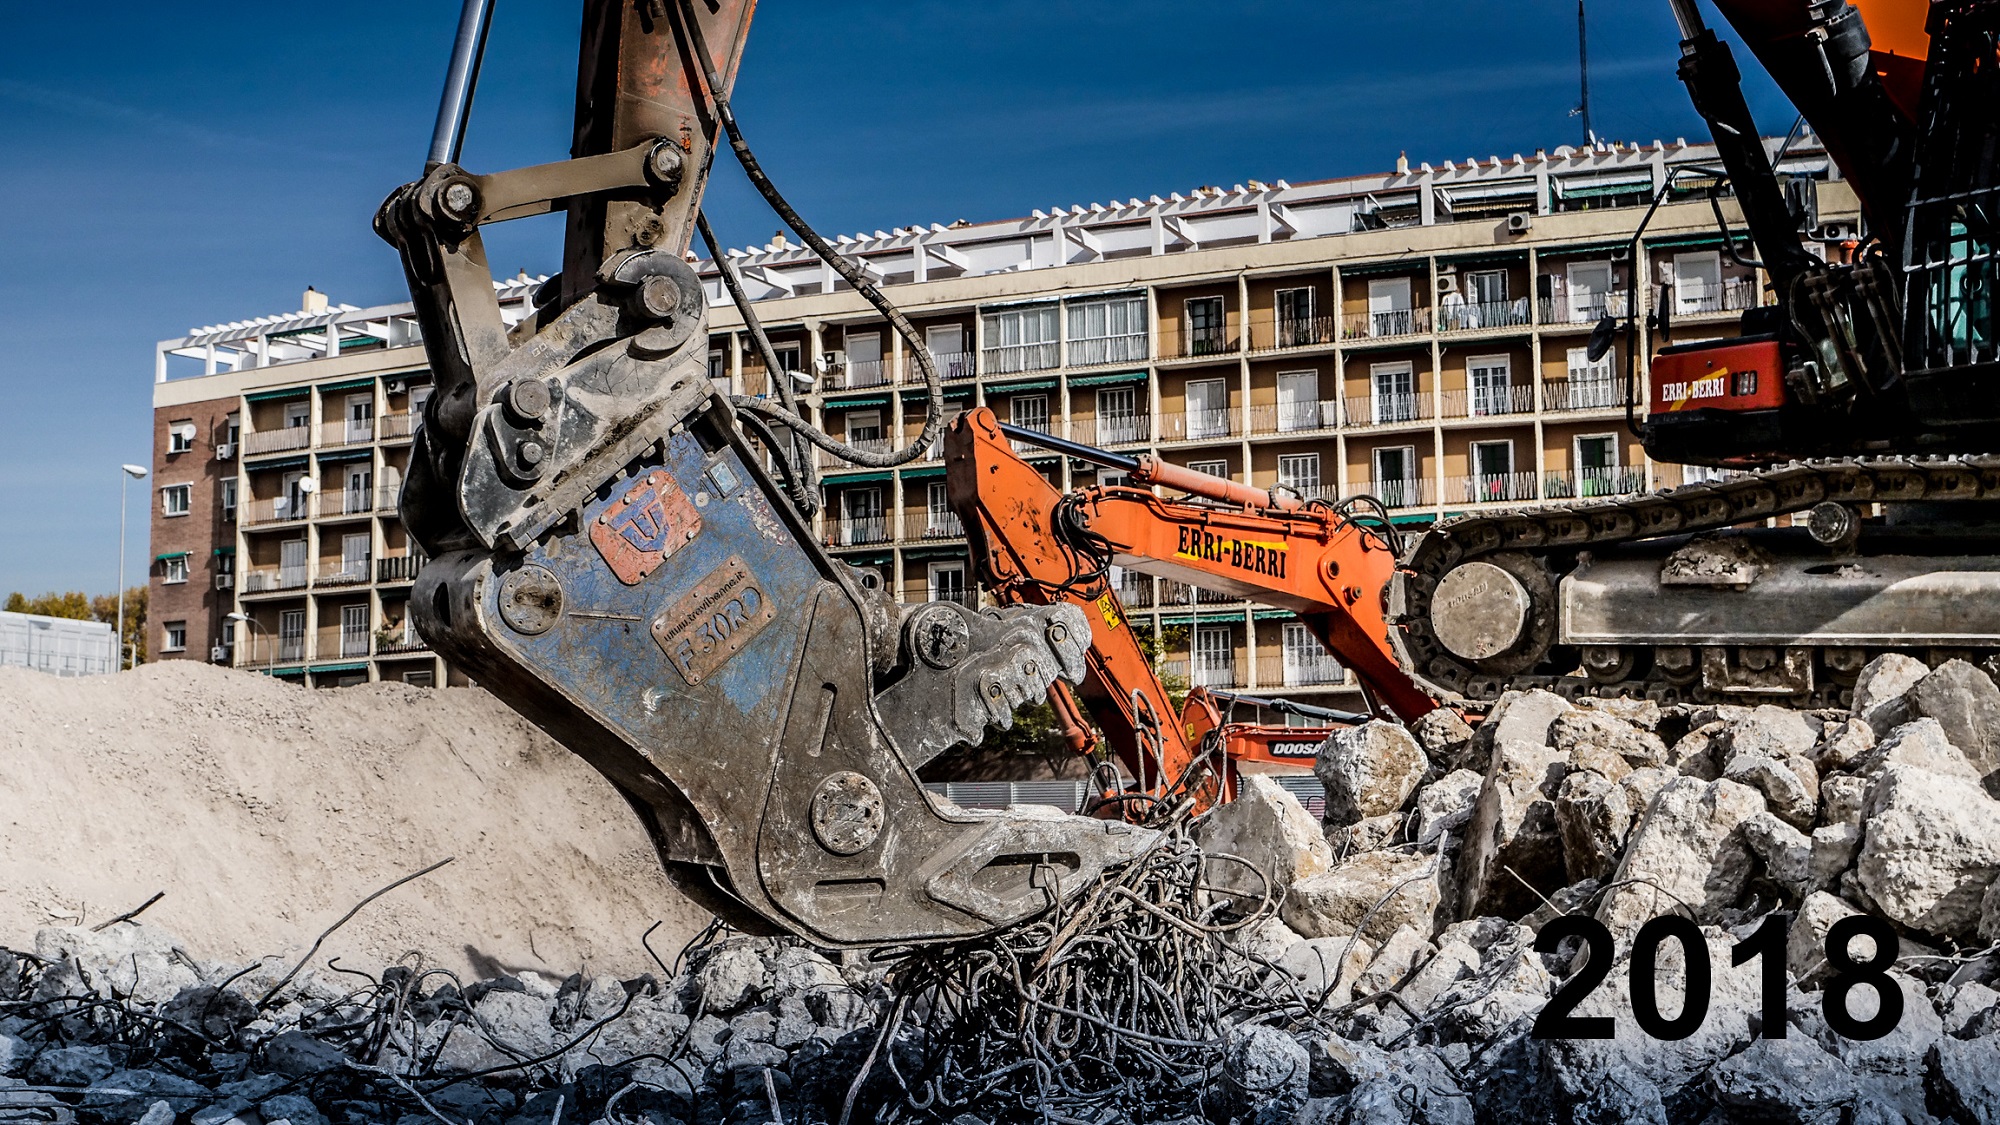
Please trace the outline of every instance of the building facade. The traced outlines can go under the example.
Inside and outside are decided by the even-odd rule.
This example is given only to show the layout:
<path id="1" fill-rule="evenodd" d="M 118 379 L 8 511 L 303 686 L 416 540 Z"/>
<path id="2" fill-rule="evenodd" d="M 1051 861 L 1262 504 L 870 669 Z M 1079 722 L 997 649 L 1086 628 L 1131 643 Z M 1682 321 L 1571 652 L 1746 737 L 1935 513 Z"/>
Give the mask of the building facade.
<path id="1" fill-rule="evenodd" d="M 1299 186 L 1279 182 L 1041 211 L 1008 222 L 903 228 L 836 240 L 911 318 L 940 371 L 946 415 L 982 404 L 1018 426 L 1317 498 L 1371 494 L 1411 527 L 1479 506 L 1554 503 L 1682 484 L 1689 472 L 1649 461 L 1625 424 L 1623 334 L 1612 355 L 1591 362 L 1586 338 L 1602 317 L 1638 316 L 1637 371 L 1659 341 L 1645 320 L 1664 305 L 1676 342 L 1730 335 L 1741 310 L 1766 300 L 1759 271 L 1728 250 L 1708 200 L 1714 148 L 1677 142 L 1475 160 Z M 323 683 L 446 674 L 409 629 L 402 606 L 419 560 L 395 518 L 395 496 L 429 378 L 408 305 L 320 310 L 216 327 L 159 345 L 156 391 L 155 651 L 207 657 Z M 916 435 L 931 404 L 905 342 L 825 265 L 784 239 L 727 254 L 817 423 L 861 448 L 891 450 Z M 1136 625 L 1164 638 L 1168 673 L 1190 683 L 1352 706 L 1359 698 L 1346 673 L 1291 614 L 1127 572 L 1115 578 Z M 823 455 L 822 537 L 829 550 L 905 600 L 977 597 L 963 531 L 945 503 L 941 453 L 895 470 L 860 469 Z M 699 264 L 711 298 L 710 377 L 733 393 L 761 397 L 774 389 L 711 262 Z M 1858 206 L 1811 138 L 1780 155 L 1783 170 L 1818 187 L 1811 245 L 1831 253 L 1856 234 Z M 1023 448 L 1058 488 L 1111 481 L 1093 466 Z M 518 318 L 537 278 L 499 283 L 503 310 Z M 1669 191 L 1636 246 L 1633 235 L 1660 190 Z M 166 489 L 189 485 L 184 512 L 171 511 Z M 163 644 L 176 621 L 188 629 L 180 649 Z"/>

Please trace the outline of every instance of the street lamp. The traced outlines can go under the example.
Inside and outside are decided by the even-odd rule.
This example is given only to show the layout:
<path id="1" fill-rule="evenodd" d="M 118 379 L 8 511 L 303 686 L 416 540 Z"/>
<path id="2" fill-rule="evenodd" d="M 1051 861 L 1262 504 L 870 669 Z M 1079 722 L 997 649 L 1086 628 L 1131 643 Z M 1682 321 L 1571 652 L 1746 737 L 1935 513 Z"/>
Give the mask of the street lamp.
<path id="1" fill-rule="evenodd" d="M 249 626 L 254 637 L 256 631 L 262 629 L 261 625 L 253 618 L 242 611 L 236 611 L 226 615 L 226 619 Z M 267 645 L 267 676 L 271 675 L 275 656 L 275 645 Z M 265 629 L 265 634 L 268 640 L 269 634 Z"/>
<path id="2" fill-rule="evenodd" d="M 148 474 L 148 468 L 130 463 L 121 465 L 121 512 L 120 519 L 117 609 L 114 624 L 114 635 L 119 647 L 119 666 L 121 670 L 127 667 L 124 637 L 124 629 L 126 538 L 126 482 L 131 479 L 144 479 Z"/>

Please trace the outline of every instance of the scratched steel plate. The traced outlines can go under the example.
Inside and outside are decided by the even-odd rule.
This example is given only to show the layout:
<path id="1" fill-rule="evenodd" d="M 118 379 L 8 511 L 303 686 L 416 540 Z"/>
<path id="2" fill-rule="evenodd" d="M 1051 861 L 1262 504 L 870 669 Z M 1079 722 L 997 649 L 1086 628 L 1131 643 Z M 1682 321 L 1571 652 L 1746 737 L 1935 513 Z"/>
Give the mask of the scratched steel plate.
<path id="1" fill-rule="evenodd" d="M 652 620 L 651 635 L 689 686 L 698 685 L 775 619 L 775 605 L 740 557 L 732 555 L 724 564 L 703 578 L 697 586 Z"/>

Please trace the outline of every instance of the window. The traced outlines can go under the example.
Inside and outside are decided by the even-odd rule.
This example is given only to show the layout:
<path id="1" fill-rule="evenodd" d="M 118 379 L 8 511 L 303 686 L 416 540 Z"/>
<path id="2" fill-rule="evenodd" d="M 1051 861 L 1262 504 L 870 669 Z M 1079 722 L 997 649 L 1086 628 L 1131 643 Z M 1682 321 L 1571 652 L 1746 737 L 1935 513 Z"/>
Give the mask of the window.
<path id="1" fill-rule="evenodd" d="M 967 594 L 964 563 L 935 563 L 930 565 L 928 572 L 928 593 L 931 600 L 957 602 L 970 605 Z"/>
<path id="2" fill-rule="evenodd" d="M 1138 412 L 1136 388 L 1131 386 L 1099 389 L 1096 393 L 1095 402 L 1099 442 L 1107 444 L 1125 443 L 1146 440 L 1147 435 L 1142 429 Z"/>
<path id="3" fill-rule="evenodd" d="M 219 485 L 219 505 L 225 520 L 234 518 L 237 506 L 238 488 L 238 482 L 236 478 L 230 477 L 222 480 Z"/>
<path id="4" fill-rule="evenodd" d="M 1375 496 L 1390 508 L 1417 506 L 1421 504 L 1421 484 L 1415 446 L 1379 447 L 1372 452 L 1373 481 L 1372 488 Z"/>
<path id="5" fill-rule="evenodd" d="M 339 576 L 347 581 L 364 582 L 368 579 L 371 548 L 371 536 L 367 533 L 350 533 L 342 536 L 341 545 L 342 549 Z"/>
<path id="6" fill-rule="evenodd" d="M 974 373 L 965 347 L 963 326 L 956 324 L 930 326 L 926 328 L 925 343 L 941 379 L 970 378 Z"/>
<path id="7" fill-rule="evenodd" d="M 1190 438 L 1206 438 L 1227 436 L 1230 432 L 1227 382 L 1223 379 L 1189 380 L 1186 386 L 1187 405 L 1186 436 Z"/>
<path id="8" fill-rule="evenodd" d="M 221 439 L 224 444 L 236 445 L 240 440 L 241 434 L 241 426 L 240 415 L 231 413 L 225 420 L 223 434 Z"/>
<path id="9" fill-rule="evenodd" d="M 279 588 L 297 588 L 306 585 L 307 579 L 306 549 L 308 542 L 303 538 L 284 540 L 280 545 Z"/>
<path id="10" fill-rule="evenodd" d="M 278 659 L 285 661 L 299 661 L 305 658 L 305 611 L 301 609 L 289 609 L 281 611 L 278 635 Z"/>
<path id="11" fill-rule="evenodd" d="M 347 466 L 344 475 L 344 486 L 342 504 L 342 512 L 346 514 L 366 513 L 372 510 L 370 490 L 372 481 L 372 469 L 367 463 Z"/>
<path id="12" fill-rule="evenodd" d="M 725 353 L 719 350 L 711 350 L 708 354 L 707 360 L 709 380 L 721 383 L 726 383 L 728 379 L 728 373 Z"/>
<path id="13" fill-rule="evenodd" d="M 1572 410 L 1607 408 L 1620 405 L 1612 364 L 1613 353 L 1609 352 L 1595 362 L 1589 360 L 1587 347 L 1574 347 L 1567 350 L 1567 364 L 1568 384 L 1564 400 L 1560 405 Z"/>
<path id="14" fill-rule="evenodd" d="M 187 629 L 185 621 L 168 621 L 164 625 L 163 651 L 185 651 L 187 647 Z"/>
<path id="15" fill-rule="evenodd" d="M 1574 262 L 1567 266 L 1568 297 L 1567 310 L 1569 323 L 1594 323 L 1608 314 L 1612 285 L 1612 265 L 1608 262 Z"/>
<path id="16" fill-rule="evenodd" d="M 772 349 L 779 366 L 780 374 L 798 372 L 801 368 L 802 348 L 796 344 L 774 344 Z"/>
<path id="17" fill-rule="evenodd" d="M 1578 494 L 1585 497 L 1618 495 L 1625 490 L 1619 486 L 1618 443 L 1614 434 L 1580 435 L 1574 441 L 1574 454 L 1577 471 Z"/>
<path id="18" fill-rule="evenodd" d="M 842 494 L 843 523 L 841 545 L 852 545 L 885 542 L 888 538 L 884 515 L 883 497 L 881 489 L 874 487 L 848 488 Z"/>
<path id="19" fill-rule="evenodd" d="M 425 384 L 412 389 L 410 393 L 410 401 L 409 410 L 414 419 L 413 430 L 421 427 L 424 410 L 432 395 L 434 389 L 433 385 Z"/>
<path id="20" fill-rule="evenodd" d="M 304 472 L 293 471 L 284 474 L 281 484 L 281 494 L 275 506 L 277 517 L 288 519 L 302 519 L 306 517 L 308 508 L 307 497 L 311 494 L 304 485 L 306 478 Z"/>
<path id="21" fill-rule="evenodd" d="M 1372 279 L 1368 284 L 1368 307 L 1369 321 L 1367 335 L 1379 337 L 1411 334 L 1415 329 L 1412 307 L 1412 284 L 1409 278 Z"/>
<path id="22" fill-rule="evenodd" d="M 1219 354 L 1230 350 L 1226 338 L 1226 321 L 1224 298 L 1217 296 L 1192 298 L 1185 301 L 1186 331 L 1186 345 L 1184 354 L 1191 355 Z"/>
<path id="23" fill-rule="evenodd" d="M 1011 309 L 983 314 L 983 337 L 982 368 L 990 375 L 1052 369 L 1058 366 L 1058 325 L 1057 308 L 1053 304 L 1037 307 Z"/>
<path id="24" fill-rule="evenodd" d="M 219 643 L 225 650 L 234 648 L 236 625 L 234 620 L 225 617 L 220 624 Z"/>
<path id="25" fill-rule="evenodd" d="M 1329 651 L 1303 622 L 1287 622 L 1282 626 L 1281 641 L 1284 684 L 1288 686 L 1309 686 L 1336 683 L 1342 679 L 1342 670 Z"/>
<path id="26" fill-rule="evenodd" d="M 1147 357 L 1147 320 L 1146 303 L 1143 295 L 1074 302 L 1068 305 L 1069 364 L 1075 366 L 1142 361 Z"/>
<path id="27" fill-rule="evenodd" d="M 426 688 L 434 686 L 434 672 L 430 670 L 404 672 L 401 680 L 407 685 Z"/>
<path id="28" fill-rule="evenodd" d="M 849 332 L 844 335 L 846 355 L 845 385 L 849 387 L 863 387 L 880 385 L 888 382 L 883 355 L 882 336 L 880 332 Z"/>
<path id="29" fill-rule="evenodd" d="M 185 484 L 164 486 L 161 490 L 162 514 L 171 517 L 189 515 L 191 503 L 191 485 Z"/>
<path id="30" fill-rule="evenodd" d="M 876 410 L 850 411 L 845 415 L 846 440 L 849 444 L 870 443 L 880 444 L 884 436 L 881 411 Z"/>
<path id="31" fill-rule="evenodd" d="M 1468 361 L 1468 375 L 1471 388 L 1469 411 L 1470 416 L 1488 416 L 1512 413 L 1515 409 L 1510 384 L 1510 359 L 1508 355 L 1472 356 Z"/>
<path id="32" fill-rule="evenodd" d="M 171 422 L 168 431 L 168 440 L 167 453 L 174 454 L 189 452 L 195 447 L 196 427 L 193 421 L 184 421 Z"/>
<path id="33" fill-rule="evenodd" d="M 1047 396 L 1043 394 L 1023 394 L 1011 396 L 1009 400 L 1009 416 L 1013 425 L 1045 433 L 1050 433 L 1050 419 Z"/>
<path id="34" fill-rule="evenodd" d="M 235 570 L 235 561 L 234 548 L 223 550 L 213 556 L 214 571 L 219 574 L 233 574 Z"/>
<path id="35" fill-rule="evenodd" d="M 1331 424 L 1331 420 L 1324 417 L 1320 400 L 1317 369 L 1308 371 L 1280 372 L 1277 377 L 1277 427 L 1280 432 L 1293 432 L 1318 429 Z"/>
<path id="36" fill-rule="evenodd" d="M 1508 300 L 1508 273 L 1504 270 L 1472 271 L 1467 274 L 1467 295 L 1470 302 L 1476 306 L 1497 312 L 1502 311 Z"/>
<path id="37" fill-rule="evenodd" d="M 1190 678 L 1191 686 L 1208 687 L 1228 687 L 1234 685 L 1234 649 L 1231 630 L 1226 627 L 1196 627 L 1193 638 L 1193 658 Z"/>
<path id="38" fill-rule="evenodd" d="M 1318 453 L 1282 455 L 1278 458 L 1278 485 L 1292 490 L 1308 500 L 1317 497 L 1321 486 L 1321 459 Z"/>
<path id="39" fill-rule="evenodd" d="M 344 605 L 340 612 L 340 656 L 345 657 L 366 656 L 370 653 L 369 618 L 369 606 L 365 603 Z"/>
<path id="40" fill-rule="evenodd" d="M 1518 495 L 1517 482 L 1514 477 L 1513 442 L 1504 441 L 1472 442 L 1471 451 L 1473 474 L 1471 494 L 1467 498 L 1468 502 L 1515 500 L 1526 498 Z"/>
<path id="41" fill-rule="evenodd" d="M 284 428 L 298 428 L 308 426 L 310 422 L 310 403 L 303 401 L 286 403 L 284 410 Z"/>
<path id="42" fill-rule="evenodd" d="M 1720 257 L 1717 251 L 1676 254 L 1672 264 L 1675 313 L 1686 314 L 1719 311 L 1723 308 Z"/>
<path id="43" fill-rule="evenodd" d="M 932 481 L 927 484 L 926 499 L 926 518 L 925 538 L 954 538 L 964 535 L 961 522 L 948 503 L 948 490 L 944 481 Z"/>
<path id="44" fill-rule="evenodd" d="M 1228 462 L 1222 459 L 1213 460 L 1190 460 L 1186 466 L 1192 471 L 1226 479 L 1230 476 Z"/>
<path id="45" fill-rule="evenodd" d="M 1413 365 L 1407 362 L 1395 363 L 1379 363 L 1371 365 L 1371 415 L 1375 424 L 1412 421 L 1420 416 L 1414 385 Z"/>
<path id="46" fill-rule="evenodd" d="M 162 558 L 162 584 L 185 584 L 189 579 L 187 555 L 173 555 Z"/>
<path id="47" fill-rule="evenodd" d="M 344 438 L 348 443 L 370 441 L 373 436 L 374 401 L 372 394 L 350 395 L 346 401 Z"/>
<path id="48" fill-rule="evenodd" d="M 1319 331 L 1314 318 L 1315 308 L 1315 290 L 1311 287 L 1278 289 L 1275 294 L 1277 325 L 1277 347 L 1305 346 L 1323 342 L 1324 334 Z"/>

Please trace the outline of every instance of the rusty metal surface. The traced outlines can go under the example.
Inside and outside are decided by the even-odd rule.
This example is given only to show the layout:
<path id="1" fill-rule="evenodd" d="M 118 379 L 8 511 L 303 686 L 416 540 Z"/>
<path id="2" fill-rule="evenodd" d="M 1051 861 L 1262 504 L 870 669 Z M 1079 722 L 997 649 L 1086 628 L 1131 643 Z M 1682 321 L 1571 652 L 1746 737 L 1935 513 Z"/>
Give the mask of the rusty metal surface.
<path id="1" fill-rule="evenodd" d="M 663 470 L 652 470 L 590 524 L 590 539 L 605 562 L 622 583 L 631 586 L 643 580 L 684 544 L 698 536 L 702 523 L 692 501 Z"/>

